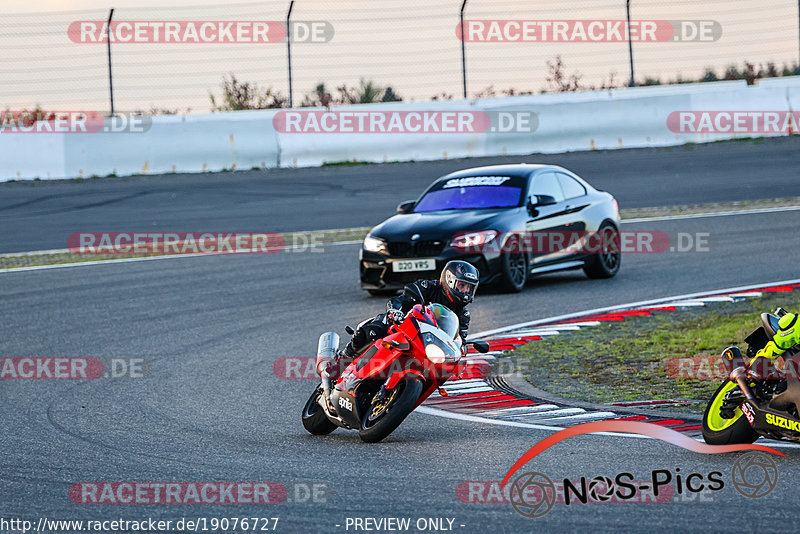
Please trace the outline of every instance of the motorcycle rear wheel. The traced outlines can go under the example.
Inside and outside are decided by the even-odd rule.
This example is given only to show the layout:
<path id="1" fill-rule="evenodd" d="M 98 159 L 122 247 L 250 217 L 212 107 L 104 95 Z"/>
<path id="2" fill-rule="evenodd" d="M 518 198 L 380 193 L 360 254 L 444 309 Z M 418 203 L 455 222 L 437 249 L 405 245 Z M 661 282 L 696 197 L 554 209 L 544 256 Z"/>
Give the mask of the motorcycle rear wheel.
<path id="1" fill-rule="evenodd" d="M 362 421 L 362 428 L 359 432 L 359 436 L 364 442 L 371 443 L 379 442 L 393 432 L 412 411 L 422 391 L 423 383 L 417 379 L 402 380 L 391 390 L 389 399 L 378 405 L 371 404 L 364 415 Z"/>
<path id="2" fill-rule="evenodd" d="M 317 401 L 323 393 L 322 388 L 318 386 L 305 405 L 302 414 L 302 420 L 304 428 L 310 433 L 314 435 L 325 435 L 330 433 L 337 428 L 337 425 L 331 422 L 326 416 L 324 411 Z"/>
<path id="3" fill-rule="evenodd" d="M 739 407 L 735 409 L 733 418 L 725 419 L 721 416 L 720 411 L 725 395 L 731 390 L 739 386 L 727 379 L 717 390 L 707 404 L 702 423 L 702 432 L 705 442 L 712 445 L 739 444 L 753 443 L 759 436 L 750 425 Z"/>

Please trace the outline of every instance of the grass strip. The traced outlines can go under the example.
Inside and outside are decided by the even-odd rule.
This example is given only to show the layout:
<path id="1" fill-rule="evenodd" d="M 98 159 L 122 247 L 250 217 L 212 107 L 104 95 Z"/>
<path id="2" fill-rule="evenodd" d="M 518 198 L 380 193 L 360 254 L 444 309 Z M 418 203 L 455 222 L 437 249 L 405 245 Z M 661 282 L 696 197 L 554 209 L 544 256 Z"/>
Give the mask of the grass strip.
<path id="1" fill-rule="evenodd" d="M 517 348 L 506 357 L 513 358 L 519 368 L 525 369 L 525 377 L 534 386 L 562 397 L 603 404 L 612 402 L 663 399 L 708 399 L 719 385 L 720 379 L 688 379 L 671 377 L 667 372 L 667 364 L 672 358 L 710 357 L 713 363 L 729 345 L 739 345 L 744 352 L 744 338 L 760 325 L 760 314 L 781 306 L 791 312 L 800 311 L 800 291 L 764 293 L 761 297 L 670 311 L 655 312 L 649 316 L 630 317 L 622 321 L 603 322 L 599 325 L 544 338 Z M 704 404 L 689 406 L 688 411 L 703 412 Z"/>

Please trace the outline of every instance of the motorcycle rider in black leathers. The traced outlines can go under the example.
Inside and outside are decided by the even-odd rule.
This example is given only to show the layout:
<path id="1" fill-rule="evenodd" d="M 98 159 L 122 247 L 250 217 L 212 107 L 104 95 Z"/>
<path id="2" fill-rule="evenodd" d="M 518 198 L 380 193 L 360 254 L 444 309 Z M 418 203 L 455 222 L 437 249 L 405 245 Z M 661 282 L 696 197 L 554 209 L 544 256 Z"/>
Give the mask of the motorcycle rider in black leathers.
<path id="1" fill-rule="evenodd" d="M 473 300 L 479 279 L 478 270 L 466 261 L 449 261 L 443 269 L 439 280 L 419 280 L 406 286 L 401 294 L 388 301 L 386 313 L 361 323 L 354 333 L 350 342 L 338 354 L 340 369 L 344 367 L 372 343 L 376 340 L 386 336 L 391 325 L 402 322 L 407 312 L 416 304 L 426 305 L 432 303 L 442 304 L 459 316 L 461 341 L 466 341 L 470 320 L 470 315 L 466 307 Z"/>

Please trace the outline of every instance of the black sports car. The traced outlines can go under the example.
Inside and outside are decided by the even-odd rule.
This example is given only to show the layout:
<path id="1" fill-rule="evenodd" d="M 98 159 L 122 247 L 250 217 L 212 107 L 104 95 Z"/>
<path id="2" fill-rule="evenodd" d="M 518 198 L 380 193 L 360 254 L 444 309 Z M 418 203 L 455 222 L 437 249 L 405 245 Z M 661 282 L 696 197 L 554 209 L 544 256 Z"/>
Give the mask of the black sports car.
<path id="1" fill-rule="evenodd" d="M 530 276 L 556 270 L 582 268 L 591 278 L 609 278 L 617 273 L 620 265 L 619 232 L 620 217 L 616 200 L 608 193 L 597 190 L 575 174 L 559 166 L 534 164 L 517 164 L 480 167 L 463 170 L 439 178 L 415 201 L 407 201 L 400 204 L 395 215 L 372 229 L 364 241 L 360 254 L 361 287 L 376 296 L 394 293 L 408 282 L 423 278 L 436 278 L 446 262 L 455 259 L 466 260 L 477 267 L 481 275 L 481 283 L 496 283 L 506 291 L 520 291 Z"/>

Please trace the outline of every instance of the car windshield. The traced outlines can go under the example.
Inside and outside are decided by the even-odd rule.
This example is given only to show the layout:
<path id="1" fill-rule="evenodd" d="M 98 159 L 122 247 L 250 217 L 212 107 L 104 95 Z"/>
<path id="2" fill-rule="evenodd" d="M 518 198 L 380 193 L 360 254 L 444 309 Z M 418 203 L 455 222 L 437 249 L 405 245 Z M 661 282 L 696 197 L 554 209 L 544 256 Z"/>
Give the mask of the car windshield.
<path id="1" fill-rule="evenodd" d="M 442 305 L 433 303 L 429 307 L 436 321 L 436 326 L 440 329 L 447 333 L 447 335 L 453 339 L 455 339 L 459 332 L 459 320 L 454 312 Z"/>
<path id="2" fill-rule="evenodd" d="M 526 180 L 520 177 L 500 176 L 473 176 L 461 178 L 454 178 L 436 182 L 420 200 L 414 209 L 416 213 L 446 210 L 461 210 L 517 207 L 521 205 L 524 187 Z"/>

